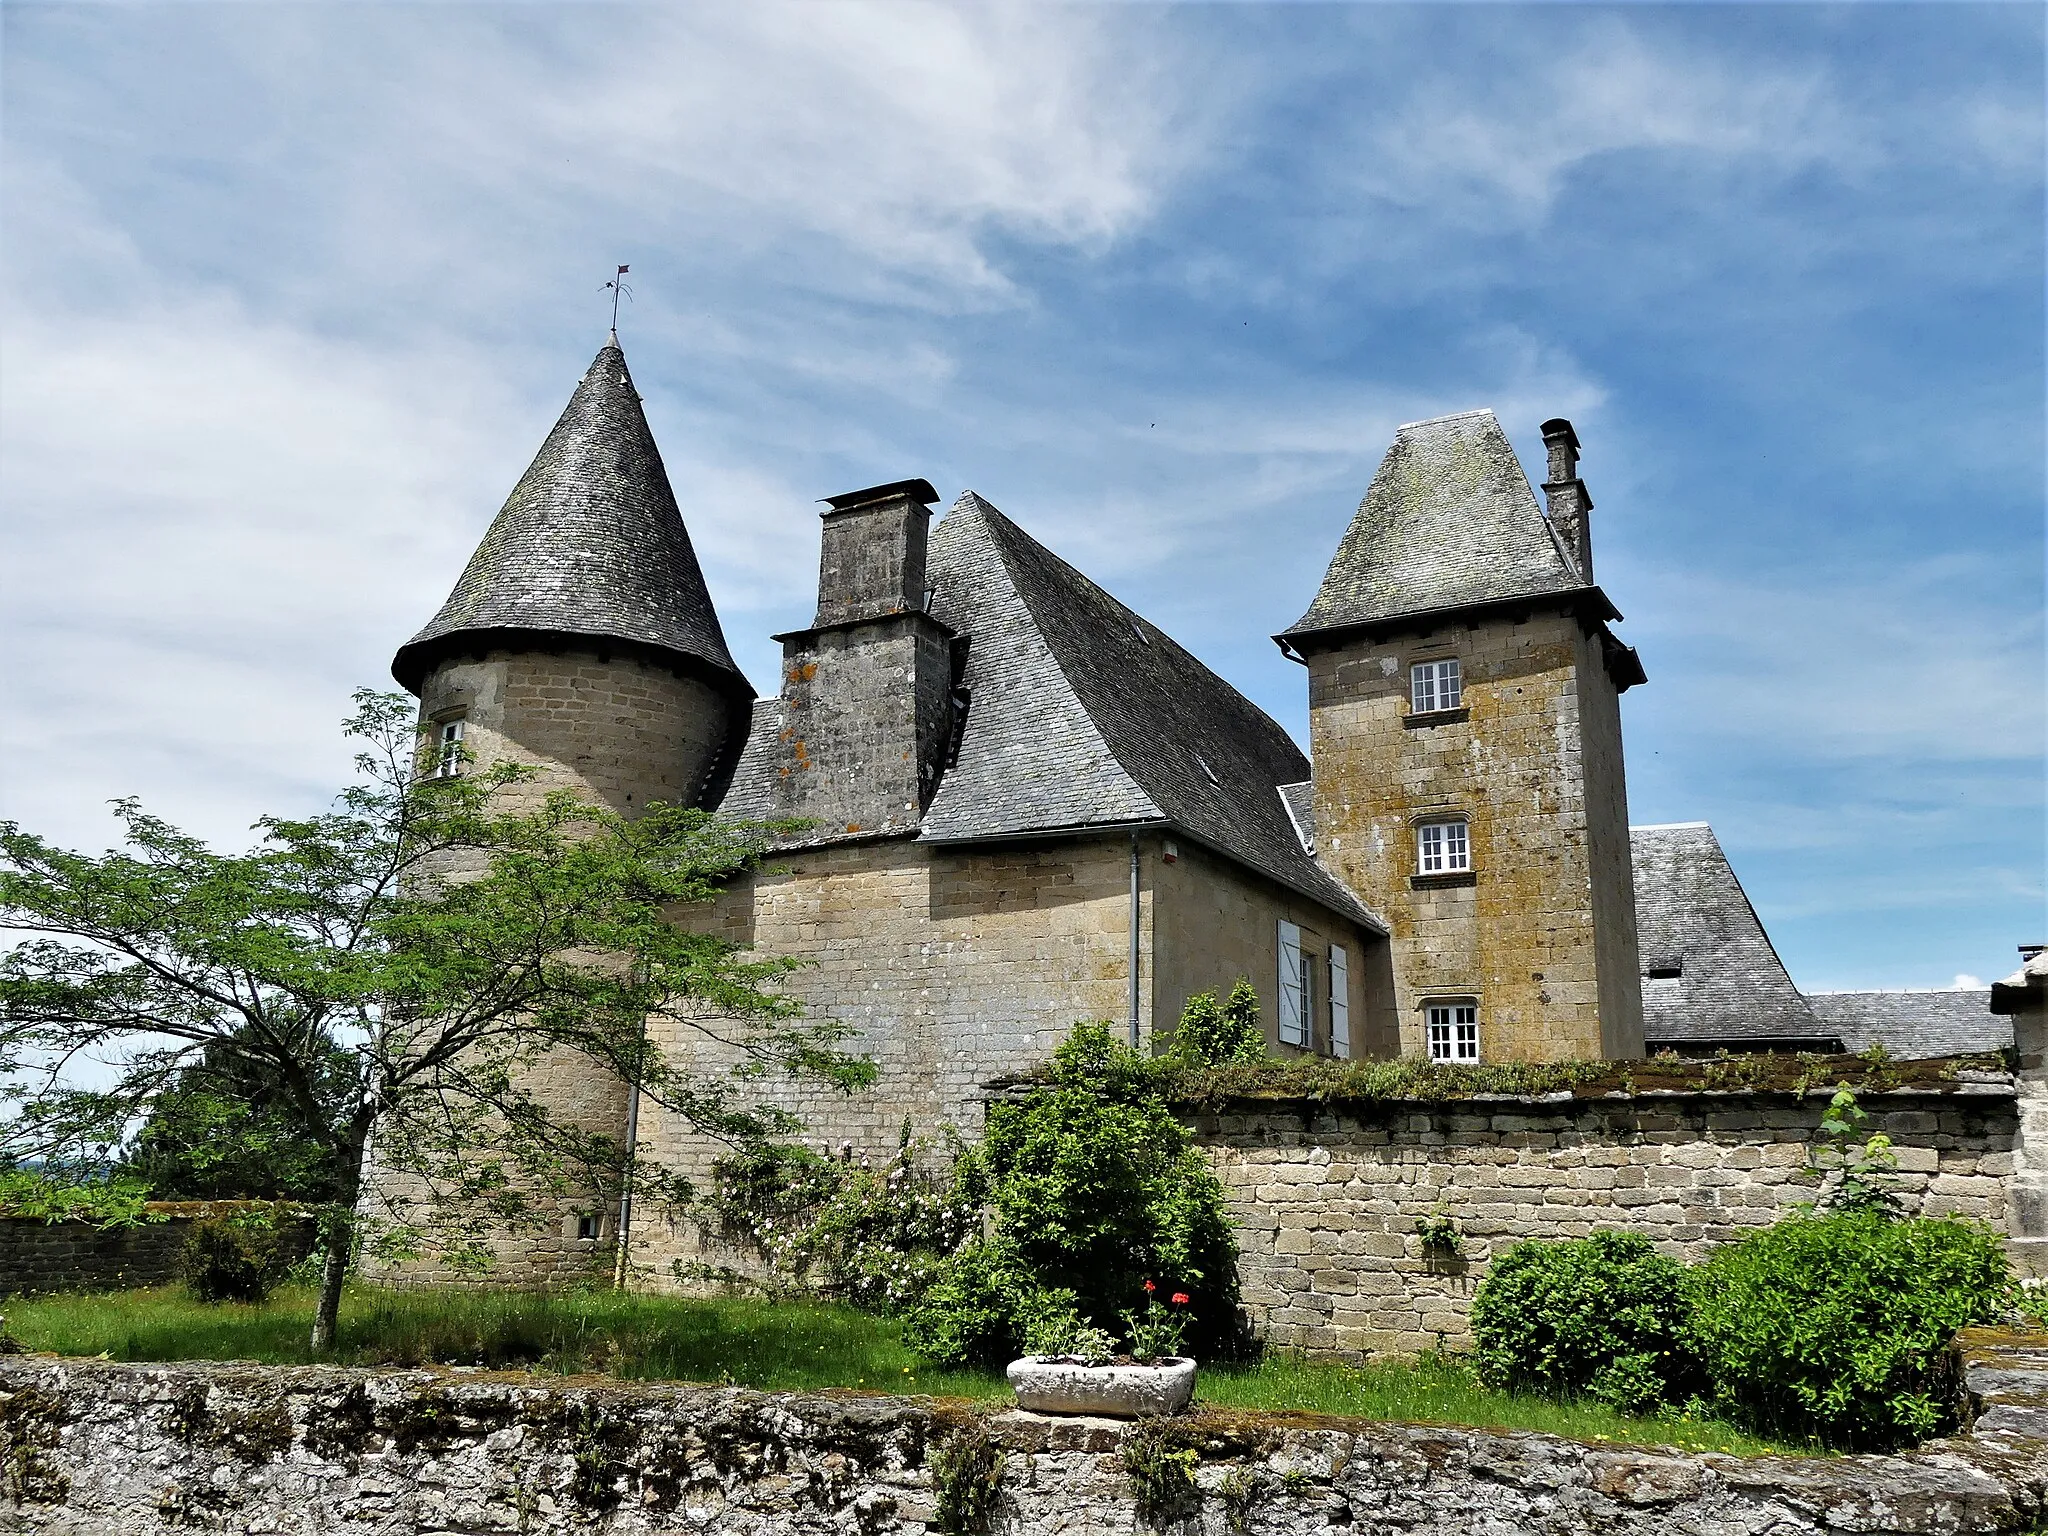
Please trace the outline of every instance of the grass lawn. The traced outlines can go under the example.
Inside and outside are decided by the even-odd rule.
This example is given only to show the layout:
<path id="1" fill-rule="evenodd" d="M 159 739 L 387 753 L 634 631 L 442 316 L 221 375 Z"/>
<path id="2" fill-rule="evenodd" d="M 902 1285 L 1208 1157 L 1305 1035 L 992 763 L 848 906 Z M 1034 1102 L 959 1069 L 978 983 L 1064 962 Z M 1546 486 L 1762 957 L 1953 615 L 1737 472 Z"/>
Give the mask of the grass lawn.
<path id="1" fill-rule="evenodd" d="M 369 1365 L 451 1364 L 642 1379 L 724 1382 L 776 1391 L 841 1387 L 993 1400 L 1009 1397 L 1000 1374 L 932 1369 L 902 1345 L 896 1324 L 839 1306 L 800 1301 L 701 1300 L 611 1292 L 397 1291 L 351 1286 L 344 1305 L 334 1363 Z M 1203 1367 L 1197 1401 L 1221 1407 L 1307 1411 L 1379 1420 L 1538 1430 L 1576 1438 L 1751 1455 L 1786 1449 L 1709 1420 L 1628 1418 L 1591 1403 L 1563 1403 L 1487 1390 L 1456 1360 L 1387 1361 L 1358 1369 L 1273 1355 L 1255 1365 Z M 234 1359 L 284 1365 L 314 1362 L 306 1343 L 314 1306 L 309 1288 L 285 1288 L 264 1305 L 203 1305 L 174 1288 L 14 1299 L 5 1305 L 7 1327 L 29 1350 L 121 1360 Z"/>

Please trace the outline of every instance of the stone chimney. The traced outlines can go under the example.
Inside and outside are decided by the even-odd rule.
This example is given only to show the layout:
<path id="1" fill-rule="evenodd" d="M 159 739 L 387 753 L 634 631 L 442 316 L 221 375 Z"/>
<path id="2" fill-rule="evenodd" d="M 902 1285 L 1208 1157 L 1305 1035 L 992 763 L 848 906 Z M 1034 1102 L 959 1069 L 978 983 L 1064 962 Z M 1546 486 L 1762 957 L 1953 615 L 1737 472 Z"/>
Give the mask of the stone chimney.
<path id="1" fill-rule="evenodd" d="M 914 831 L 936 788 L 951 720 L 953 632 L 927 612 L 925 583 L 929 507 L 938 493 L 924 480 L 909 480 L 828 498 L 822 518 L 819 600 L 813 627 L 775 637 L 784 645 L 778 813 L 814 823 L 805 836 L 819 838 Z"/>
<path id="2" fill-rule="evenodd" d="M 938 495 L 928 482 L 919 478 L 826 498 L 821 547 L 819 596 L 815 627 L 924 608 L 929 507 Z"/>
<path id="3" fill-rule="evenodd" d="M 1571 423 L 1561 417 L 1542 422 L 1541 429 L 1548 452 L 1548 476 L 1543 488 L 1550 520 L 1586 582 L 1593 582 L 1590 516 L 1593 504 L 1583 480 L 1578 477 L 1579 443 Z"/>

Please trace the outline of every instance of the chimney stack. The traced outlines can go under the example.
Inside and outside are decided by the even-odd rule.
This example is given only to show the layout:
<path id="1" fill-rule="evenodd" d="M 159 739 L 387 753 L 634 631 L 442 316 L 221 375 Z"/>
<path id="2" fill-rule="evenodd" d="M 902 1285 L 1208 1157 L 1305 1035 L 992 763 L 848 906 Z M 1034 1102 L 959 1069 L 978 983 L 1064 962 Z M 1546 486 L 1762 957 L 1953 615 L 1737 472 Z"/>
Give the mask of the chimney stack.
<path id="1" fill-rule="evenodd" d="M 1590 515 L 1593 504 L 1583 480 L 1578 477 L 1579 443 L 1571 423 L 1561 417 L 1542 422 L 1541 429 L 1548 453 L 1548 477 L 1543 487 L 1550 521 L 1586 583 L 1593 581 Z"/>
<path id="2" fill-rule="evenodd" d="M 827 498 L 823 521 L 817 627 L 923 609 L 925 604 L 926 560 L 930 505 L 939 498 L 930 483 L 918 478 Z"/>
<path id="3" fill-rule="evenodd" d="M 952 714 L 953 632 L 926 609 L 926 564 L 929 506 L 938 496 L 927 481 L 906 480 L 828 498 L 823 512 L 818 609 L 812 628 L 774 637 L 785 647 L 776 814 L 810 821 L 816 837 L 914 832 L 939 780 Z"/>

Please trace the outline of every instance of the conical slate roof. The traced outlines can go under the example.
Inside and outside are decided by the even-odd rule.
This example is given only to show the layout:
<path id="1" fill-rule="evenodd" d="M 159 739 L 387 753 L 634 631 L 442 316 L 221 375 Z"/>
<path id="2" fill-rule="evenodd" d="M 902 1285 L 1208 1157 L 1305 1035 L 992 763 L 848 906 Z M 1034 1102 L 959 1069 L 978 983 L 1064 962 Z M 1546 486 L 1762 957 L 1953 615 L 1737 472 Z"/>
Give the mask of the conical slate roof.
<path id="1" fill-rule="evenodd" d="M 1582 578 L 1555 535 L 1507 438 L 1491 410 L 1477 410 L 1402 426 L 1375 474 L 1309 609 L 1281 638 L 1504 600 L 1594 588 Z"/>
<path id="2" fill-rule="evenodd" d="M 753 691 L 732 661 L 676 501 L 615 335 L 601 348 L 548 437 L 489 528 L 453 591 L 433 620 L 398 651 L 391 670 L 401 684 L 416 692 L 433 664 L 447 653 L 493 646 L 598 639 L 651 655 L 731 693 L 751 697 Z"/>

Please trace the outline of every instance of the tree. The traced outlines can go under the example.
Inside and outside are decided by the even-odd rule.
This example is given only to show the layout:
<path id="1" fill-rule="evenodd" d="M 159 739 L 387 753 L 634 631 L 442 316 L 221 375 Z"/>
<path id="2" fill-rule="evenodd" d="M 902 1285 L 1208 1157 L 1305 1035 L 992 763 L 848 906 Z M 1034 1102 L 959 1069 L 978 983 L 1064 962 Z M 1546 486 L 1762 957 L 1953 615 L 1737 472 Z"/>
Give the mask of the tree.
<path id="1" fill-rule="evenodd" d="M 544 1054 L 569 1051 L 602 1065 L 699 1130 L 737 1145 L 800 1128 L 788 1114 L 750 1097 L 766 1075 L 803 1076 L 849 1090 L 872 1081 L 873 1067 L 838 1050 L 844 1027 L 808 1019 L 775 986 L 795 962 L 753 958 L 676 920 L 757 859 L 775 828 L 657 804 L 633 821 L 553 792 L 534 811 L 505 808 L 536 770 L 514 763 L 439 775 L 434 747 L 417 739 L 410 699 L 362 691 L 346 733 L 362 741 L 358 778 L 322 816 L 261 819 L 257 847 L 239 856 L 217 853 L 126 799 L 115 803 L 126 846 L 97 858 L 56 848 L 10 823 L 0 823 L 0 926 L 27 936 L 0 960 L 0 1054 L 18 1109 L 4 1129 L 15 1155 L 105 1156 L 195 1069 L 273 1084 L 276 1110 L 332 1159 L 332 1194 L 320 1213 L 325 1256 L 312 1345 L 331 1347 L 343 1284 L 358 1238 L 404 1250 L 430 1244 L 459 1262 L 480 1262 L 491 1229 L 536 1218 L 541 1196 L 570 1188 L 612 1190 L 630 1178 L 638 1200 L 681 1200 L 688 1187 L 612 1137 L 559 1120 L 521 1085 Z M 725 1066 L 694 1069 L 650 1041 L 651 1017 L 712 1044 Z M 380 1190 L 410 1178 L 421 1196 L 371 1219 L 357 1215 L 373 1141 Z M 77 1067 L 92 1059 L 113 1081 L 82 1086 Z"/>
<path id="2" fill-rule="evenodd" d="M 147 1119 L 122 1158 L 121 1171 L 145 1182 L 157 1198 L 210 1200 L 255 1198 L 325 1204 L 336 1198 L 333 1148 L 308 1133 L 285 1082 L 241 1050 L 210 1044 L 151 1101 Z M 341 1045 L 330 1042 L 324 1059 L 309 1073 L 316 1097 L 329 1109 L 343 1101 L 353 1086 L 355 1057 Z"/>

